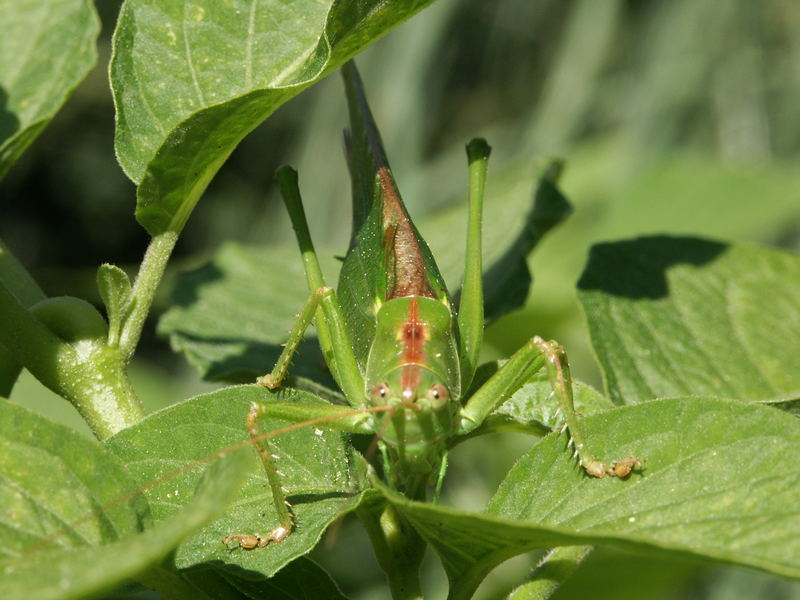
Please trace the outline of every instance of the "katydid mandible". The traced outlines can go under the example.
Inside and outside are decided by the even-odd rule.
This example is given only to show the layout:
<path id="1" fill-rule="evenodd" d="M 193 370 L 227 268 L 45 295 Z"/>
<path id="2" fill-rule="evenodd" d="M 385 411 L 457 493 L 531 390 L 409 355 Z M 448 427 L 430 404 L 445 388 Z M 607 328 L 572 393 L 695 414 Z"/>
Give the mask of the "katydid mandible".
<path id="1" fill-rule="evenodd" d="M 350 405 L 361 413 L 336 405 L 314 407 L 311 413 L 275 403 L 253 405 L 247 417 L 247 428 L 264 466 L 280 524 L 266 534 L 231 534 L 224 542 L 237 541 L 242 548 L 251 549 L 284 540 L 297 525 L 271 450 L 258 429 L 259 419 L 271 416 L 297 422 L 341 414 L 327 423 L 335 429 L 358 433 L 370 432 L 378 435 L 383 471 L 388 483 L 411 499 L 423 500 L 432 475 L 440 471 L 448 448 L 455 440 L 476 430 L 490 414 L 541 369 L 546 368 L 579 464 L 591 477 L 626 476 L 642 462 L 632 456 L 607 466 L 588 451 L 573 405 L 572 385 L 565 352 L 559 344 L 535 336 L 477 390 L 465 399 L 478 363 L 484 329 L 481 250 L 481 226 L 485 176 L 490 148 L 484 140 L 476 139 L 467 144 L 469 168 L 469 208 L 464 279 L 457 314 L 432 255 L 407 214 L 391 172 L 355 66 L 351 61 L 342 68 L 350 119 L 350 129 L 344 136 L 353 189 L 353 237 L 341 270 L 339 294 L 326 285 L 309 234 L 295 172 L 287 166 L 277 170 L 276 179 L 293 224 L 304 263 L 310 295 L 272 372 L 257 381 L 270 389 L 282 385 L 290 360 L 311 321 L 315 321 L 319 342 L 331 372 Z"/>

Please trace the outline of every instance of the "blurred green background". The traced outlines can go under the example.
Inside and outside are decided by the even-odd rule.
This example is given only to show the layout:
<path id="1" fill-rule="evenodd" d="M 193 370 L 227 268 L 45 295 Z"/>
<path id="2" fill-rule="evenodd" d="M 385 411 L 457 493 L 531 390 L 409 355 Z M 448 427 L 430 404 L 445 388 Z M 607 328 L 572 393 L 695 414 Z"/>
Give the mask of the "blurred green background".
<path id="1" fill-rule="evenodd" d="M 602 387 L 574 290 L 589 248 L 594 242 L 654 233 L 687 233 L 728 240 L 749 240 L 796 250 L 800 244 L 800 109 L 800 4 L 792 0 L 572 0 L 440 0 L 363 53 L 357 60 L 396 176 L 412 215 L 424 215 L 465 198 L 466 168 L 463 146 L 472 136 L 485 136 L 493 147 L 488 194 L 531 193 L 537 161 L 556 155 L 568 161 L 562 186 L 576 213 L 538 248 L 531 261 L 535 282 L 527 307 L 498 321 L 487 333 L 487 358 L 509 355 L 534 333 L 565 343 L 577 377 Z M 222 242 L 293 243 L 292 233 L 271 179 L 276 166 L 289 162 L 298 169 L 313 236 L 320 246 L 346 248 L 350 224 L 349 187 L 340 138 L 347 116 L 339 78 L 335 74 L 288 103 L 243 142 L 212 183 L 184 230 L 132 369 L 133 380 L 149 411 L 215 386 L 202 382 L 154 331 L 156 319 L 168 304 L 171 276 L 203 263 Z M 75 295 L 97 301 L 93 275 L 100 261 L 135 269 L 148 239 L 133 218 L 135 190 L 115 162 L 113 146 L 114 113 L 106 74 L 117 2 L 98 2 L 104 25 L 98 66 L 0 185 L 0 197 L 6 199 L 0 235 L 50 295 Z M 598 550 L 556 598 L 800 599 L 800 585 L 741 570 L 710 568 Z M 512 462 L 532 442 L 505 435 L 479 446 L 468 444 L 454 452 L 447 502 L 479 510 Z M 367 589 L 357 598 L 385 598 L 381 574 L 371 558 L 353 562 L 353 552 L 365 546 L 364 535 L 346 523 L 332 549 L 318 552 L 347 591 Z M 24 375 L 11 398 L 81 428 L 73 409 Z M 521 557 L 494 574 L 480 592 L 482 598 L 499 598 L 535 564 L 536 557 Z M 432 245 L 463 245 L 462 232 L 422 230 Z M 445 583 L 435 567 L 428 578 L 432 590 Z"/>

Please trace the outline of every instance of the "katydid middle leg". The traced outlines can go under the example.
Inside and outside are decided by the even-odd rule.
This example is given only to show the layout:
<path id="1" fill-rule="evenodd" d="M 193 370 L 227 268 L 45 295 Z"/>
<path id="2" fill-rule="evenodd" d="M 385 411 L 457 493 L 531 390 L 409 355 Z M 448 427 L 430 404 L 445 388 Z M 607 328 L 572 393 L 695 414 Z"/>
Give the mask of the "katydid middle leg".
<path id="1" fill-rule="evenodd" d="M 311 292 L 292 329 L 281 353 L 272 371 L 268 374 L 257 379 L 256 383 L 270 389 L 274 389 L 280 386 L 290 365 L 291 359 L 311 322 L 314 317 L 321 302 L 332 295 L 334 289 L 327 287 L 319 287 Z"/>

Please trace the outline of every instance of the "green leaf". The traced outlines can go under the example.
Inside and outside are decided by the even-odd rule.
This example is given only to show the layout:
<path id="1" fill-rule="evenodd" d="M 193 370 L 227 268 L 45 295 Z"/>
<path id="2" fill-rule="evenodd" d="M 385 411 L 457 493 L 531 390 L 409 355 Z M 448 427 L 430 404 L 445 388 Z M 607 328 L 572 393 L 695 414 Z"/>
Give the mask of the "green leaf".
<path id="1" fill-rule="evenodd" d="M 117 346 L 123 324 L 131 308 L 131 283 L 126 273 L 117 266 L 105 263 L 99 267 L 97 273 L 97 284 L 100 295 L 106 308 L 108 323 L 108 346 Z"/>
<path id="2" fill-rule="evenodd" d="M 800 353 L 796 351 L 800 337 L 800 260 L 795 254 L 743 244 L 730 245 L 694 238 L 651 237 L 594 246 L 579 285 L 581 301 L 586 312 L 594 348 L 601 365 L 610 397 L 617 403 L 635 403 L 661 396 L 689 394 L 718 396 L 753 401 L 776 401 L 800 399 Z"/>
<path id="3" fill-rule="evenodd" d="M 154 0 L 128 0 L 122 7 L 114 39 L 111 78 L 117 112 L 116 151 L 122 167 L 138 185 L 137 219 L 152 234 L 181 228 L 208 183 L 241 139 L 287 100 L 315 82 L 371 42 L 428 4 L 431 0 L 349 2 L 325 0 L 305 0 L 289 4 L 237 1 L 222 3 L 209 0 L 188 4 L 158 2 Z"/>
<path id="4" fill-rule="evenodd" d="M 736 169 L 709 157 L 690 152 L 675 153 L 642 161 L 638 155 L 632 156 L 624 142 L 616 138 L 585 145 L 570 154 L 568 167 L 563 178 L 563 187 L 576 209 L 574 215 L 535 252 L 536 289 L 525 312 L 510 316 L 501 329 L 489 334 L 489 343 L 509 354 L 529 337 L 522 324 L 536 318 L 549 328 L 561 321 L 574 326 L 579 310 L 575 297 L 575 283 L 585 268 L 588 251 L 594 243 L 657 234 L 708 236 L 726 240 L 775 240 L 779 233 L 799 221 L 796 194 L 800 179 L 796 169 L 778 162 L 738 165 Z M 525 171 L 509 169 L 503 177 L 503 186 L 520 185 Z M 753 198 L 759 198 L 759 210 L 753 210 Z M 439 264 L 443 267 L 438 248 L 434 248 Z"/>
<path id="5" fill-rule="evenodd" d="M 140 497 L 131 498 L 94 514 L 97 509 L 112 504 L 122 494 L 136 488 L 134 482 L 117 459 L 93 442 L 65 426 L 56 424 L 11 402 L 1 401 L 0 406 L 0 440 L 3 477 L 0 481 L 5 516 L 0 553 L 5 558 L 19 556 L 37 545 L 54 543 L 61 547 L 96 545 L 136 533 L 150 520 L 146 501 Z"/>
<path id="6" fill-rule="evenodd" d="M 295 532 L 281 543 L 261 551 L 228 550 L 222 542 L 225 535 L 239 533 L 265 533 L 277 525 L 265 473 L 254 450 L 249 451 L 249 476 L 230 511 L 190 538 L 177 550 L 174 560 L 177 568 L 184 569 L 215 561 L 230 567 L 232 573 L 243 568 L 252 578 L 270 577 L 285 565 L 313 548 L 328 525 L 341 515 L 355 508 L 359 502 L 363 478 L 363 462 L 352 451 L 341 434 L 312 427 L 307 427 L 271 438 L 270 445 L 274 453 L 280 457 L 280 468 L 285 474 L 284 483 L 296 513 L 298 526 Z M 200 467 L 211 455 L 238 445 L 249 446 L 244 420 L 252 402 L 288 401 L 297 402 L 322 402 L 312 395 L 292 389 L 282 389 L 274 393 L 254 385 L 228 388 L 196 397 L 153 414 L 140 423 L 121 432 L 108 441 L 108 447 L 121 458 L 142 485 L 158 482 L 146 491 L 156 522 L 167 518 L 183 506 L 201 471 Z M 261 431 L 270 431 L 287 425 L 287 421 L 267 420 L 261 423 Z"/>
<path id="7" fill-rule="evenodd" d="M 0 0 L 0 12 L 3 16 L 3 34 L 0 38 L 0 179 L 47 124 L 96 62 L 95 40 L 99 31 L 99 22 L 91 0 L 49 0 L 45 3 L 29 0 Z"/>
<path id="8" fill-rule="evenodd" d="M 107 333 L 107 325 L 102 316 L 93 305 L 83 299 L 69 296 L 47 298 L 30 307 L 30 312 L 53 333 L 64 341 L 74 345 L 82 342 L 100 346 L 104 343 Z"/>
<path id="9" fill-rule="evenodd" d="M 147 567 L 160 561 L 188 534 L 204 524 L 225 507 L 232 499 L 244 473 L 241 455 L 226 457 L 214 465 L 198 486 L 193 496 L 182 511 L 142 533 L 99 546 L 82 549 L 78 552 L 67 552 L 62 548 L 49 548 L 36 554 L 36 560 L 32 561 L 27 556 L 14 562 L 0 561 L 0 568 L 14 576 L 0 582 L 0 590 L 6 598 L 29 597 L 40 599 L 65 600 L 69 598 L 82 598 L 109 588 L 128 578 L 139 576 Z M 144 573 L 142 579 L 157 588 L 162 585 L 186 587 L 176 575 L 157 567 L 153 571 Z M 198 591 L 194 590 L 195 596 L 202 598 Z"/>
<path id="10" fill-rule="evenodd" d="M 171 306 L 159 322 L 159 332 L 169 335 L 173 349 L 183 352 L 205 379 L 238 382 L 252 382 L 273 367 L 301 308 L 309 295 L 299 253 L 295 247 L 246 247 L 231 243 L 223 245 L 209 264 L 195 271 L 181 275 L 176 284 Z M 315 338 L 302 342 L 290 369 L 290 374 L 305 377 L 334 386 Z M 321 254 L 323 265 L 335 268 L 334 260 Z"/>
<path id="11" fill-rule="evenodd" d="M 391 500 L 441 556 L 452 585 L 450 598 L 467 598 L 489 570 L 511 556 L 537 548 L 584 544 L 610 544 L 644 553 L 673 553 L 748 566 L 781 575 L 800 579 L 800 518 L 794 508 L 800 501 L 800 470 L 790 458 L 800 441 L 800 422 L 794 417 L 768 407 L 710 398 L 664 399 L 604 412 L 582 420 L 593 451 L 601 457 L 641 456 L 646 459 L 645 469 L 623 480 L 612 478 L 597 480 L 583 475 L 565 444 L 566 436 L 550 435 L 541 441 L 512 468 L 484 515 L 411 502 L 390 494 Z"/>
<path id="12" fill-rule="evenodd" d="M 81 598 L 105 589 L 137 574 L 165 556 L 184 537 L 224 507 L 235 492 L 243 472 L 233 457 L 218 465 L 202 485 L 186 508 L 169 520 L 152 527 L 147 499 L 135 492 L 137 485 L 114 455 L 67 427 L 53 423 L 10 402 L 1 402 L 0 407 L 0 460 L 1 464 L 0 494 L 3 507 L 3 525 L 0 531 L 0 596 L 4 598 Z"/>
<path id="13" fill-rule="evenodd" d="M 572 212 L 571 205 L 556 186 L 562 166 L 559 162 L 553 162 L 546 167 L 540 177 L 533 199 L 533 205 L 523 222 L 523 226 L 512 242 L 503 246 L 503 254 L 492 261 L 483 278 L 485 294 L 485 319 L 488 323 L 525 304 L 532 281 L 527 262 L 528 255 L 548 232 L 567 218 Z"/>

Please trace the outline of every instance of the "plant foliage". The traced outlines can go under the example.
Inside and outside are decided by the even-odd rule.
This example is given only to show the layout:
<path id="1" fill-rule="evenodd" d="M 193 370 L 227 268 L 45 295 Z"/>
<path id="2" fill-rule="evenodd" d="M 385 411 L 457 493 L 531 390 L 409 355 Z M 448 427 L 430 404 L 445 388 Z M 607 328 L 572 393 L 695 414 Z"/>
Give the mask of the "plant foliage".
<path id="1" fill-rule="evenodd" d="M 221 540 L 231 532 L 270 528 L 271 500 L 261 464 L 248 444 L 244 418 L 252 402 L 275 402 L 300 412 L 340 398 L 313 339 L 303 342 L 290 387 L 274 391 L 238 384 L 193 397 L 146 416 L 126 372 L 172 248 L 205 189 L 242 139 L 283 104 L 428 4 L 431 0 L 194 1 L 126 0 L 119 11 L 109 74 L 117 113 L 116 152 L 120 167 L 137 184 L 136 219 L 153 239 L 134 281 L 115 265 L 100 265 L 96 279 L 106 317 L 79 297 L 48 298 L 8 248 L 0 243 L 0 393 L 8 397 L 23 367 L 78 409 L 99 441 L 94 441 L 3 398 L 0 402 L 0 597 L 89 598 L 134 580 L 168 598 L 345 598 L 330 574 L 307 556 L 336 519 L 387 506 L 439 555 L 450 583 L 450 599 L 470 598 L 489 572 L 510 557 L 533 550 L 597 545 L 653 556 L 737 565 L 800 580 L 800 476 L 794 454 L 800 445 L 800 258 L 792 253 L 743 243 L 660 235 L 594 245 L 577 286 L 605 389 L 576 384 L 576 403 L 597 454 L 645 457 L 644 468 L 623 479 L 591 480 L 577 465 L 550 404 L 547 381 L 536 377 L 493 413 L 473 436 L 510 429 L 532 434 L 530 448 L 508 472 L 482 512 L 412 501 L 387 488 L 363 461 L 364 436 L 345 436 L 331 422 L 279 433 L 273 440 L 299 526 L 286 541 L 251 552 L 226 549 Z M 159 329 L 207 380 L 246 384 L 270 367 L 306 295 L 299 256 L 282 244 L 251 247 L 232 242 L 216 251 L 208 264 L 179 277 Z M 5 20 L 0 38 L 0 177 L 6 174 L 96 62 L 97 14 L 87 0 L 0 1 Z M 540 171 L 532 194 L 530 165 L 508 169 L 486 207 L 487 321 L 523 306 L 532 283 L 527 257 L 570 210 L 550 171 Z M 452 289 L 461 281 L 462 242 L 445 233 L 463 229 L 465 207 L 445 207 L 418 220 Z M 586 102 L 566 103 L 565 83 L 555 80 L 526 134 L 561 140 L 567 123 L 542 117 L 562 105 L 578 116 L 588 111 Z M 619 13 L 584 2 L 571 23 L 573 36 L 592 23 L 591 48 L 606 48 Z M 667 46 L 697 11 L 684 1 L 652 44 Z M 547 562 L 523 580 L 515 598 L 546 598 L 538 586 L 550 578 Z M 622 232 L 644 206 L 634 194 L 609 217 Z M 589 55 L 564 53 L 564 62 L 578 62 L 586 82 L 602 68 Z M 673 89 L 668 72 L 652 72 L 647 85 L 665 98 Z M 651 135 L 659 106 L 643 99 L 643 119 Z M 588 553 L 582 548 L 565 558 L 564 578 Z M 479 367 L 476 383 L 498 369 L 498 360 Z M 744 208 L 719 219 L 742 228 Z M 594 240 L 603 226 L 590 230 L 579 210 L 576 221 Z M 339 264 L 329 251 L 325 270 L 333 279 Z M 690 82 L 705 76 L 705 61 L 690 72 Z M 288 424 L 276 417 L 264 429 L 279 431 Z M 719 175 L 701 167 L 703 182 Z M 719 27 L 708 34 L 718 47 Z M 577 257 L 577 243 L 562 254 Z M 738 22 L 727 8 L 720 18 Z M 704 205 L 716 218 L 720 206 Z"/>

